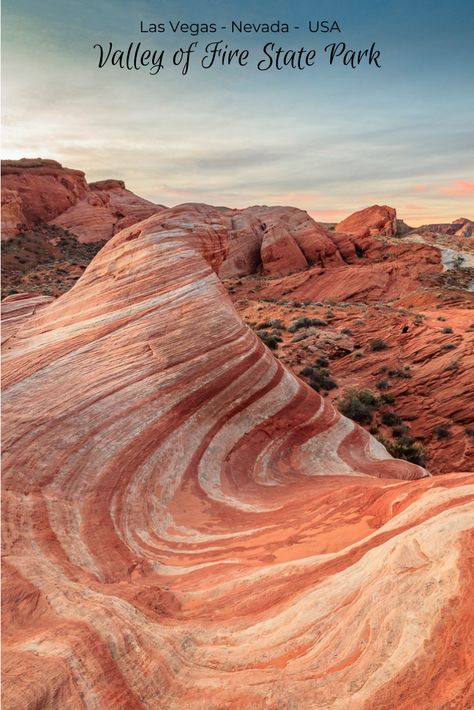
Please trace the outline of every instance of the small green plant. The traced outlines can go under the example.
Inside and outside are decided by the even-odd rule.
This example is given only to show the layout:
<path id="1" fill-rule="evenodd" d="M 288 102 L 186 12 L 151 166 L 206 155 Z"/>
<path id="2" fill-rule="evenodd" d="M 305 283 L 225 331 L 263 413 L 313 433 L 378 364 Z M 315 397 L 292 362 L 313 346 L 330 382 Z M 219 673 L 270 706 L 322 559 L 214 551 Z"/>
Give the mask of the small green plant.
<path id="1" fill-rule="evenodd" d="M 330 372 L 328 368 L 319 366 L 317 364 L 313 367 L 307 366 L 302 369 L 300 373 L 302 376 L 307 377 L 309 381 L 308 384 L 314 389 L 319 392 L 322 390 L 325 391 L 329 391 L 338 387 L 337 382 L 330 377 Z M 320 358 L 319 361 L 328 362 L 324 358 Z"/>
<path id="2" fill-rule="evenodd" d="M 323 327 L 328 325 L 327 321 L 317 318 L 311 318 L 304 316 L 296 319 L 288 328 L 289 332 L 293 333 L 300 329 L 315 326 Z"/>
<path id="3" fill-rule="evenodd" d="M 383 379 L 375 383 L 375 387 L 380 390 L 385 390 L 389 388 L 390 387 L 390 383 L 387 380 Z"/>
<path id="4" fill-rule="evenodd" d="M 379 400 L 376 395 L 367 389 L 351 389 L 344 392 L 343 397 L 338 401 L 338 406 L 341 413 L 359 423 L 364 424 L 369 424 L 372 420 L 374 411 L 379 404 Z"/>
<path id="5" fill-rule="evenodd" d="M 405 460 L 418 465 L 423 466 L 425 462 L 426 455 L 422 445 L 416 442 L 414 438 L 406 435 L 401 437 L 395 441 L 388 442 L 388 444 L 385 444 L 388 451 L 393 457 Z"/>
<path id="6" fill-rule="evenodd" d="M 379 338 L 376 338 L 370 341 L 370 347 L 373 352 L 378 352 L 384 350 L 388 348 L 388 344 L 383 339 Z"/>
<path id="7" fill-rule="evenodd" d="M 441 425 L 439 425 L 434 428 L 433 432 L 437 437 L 439 439 L 445 439 L 450 438 L 451 434 L 448 427 Z"/>
<path id="8" fill-rule="evenodd" d="M 398 425 L 393 427 L 392 430 L 392 434 L 395 438 L 399 438 L 404 436 L 408 434 L 410 430 L 410 428 L 405 424 L 400 424 Z"/>
<path id="9" fill-rule="evenodd" d="M 387 371 L 387 375 L 392 378 L 408 379 L 412 377 L 411 373 L 409 369 L 403 368 L 405 369 L 390 369 Z"/>
<path id="10" fill-rule="evenodd" d="M 387 411 L 382 413 L 381 418 L 382 424 L 389 426 L 393 426 L 398 425 L 402 423 L 402 419 L 399 415 L 392 411 Z"/>
<path id="11" fill-rule="evenodd" d="M 329 360 L 325 357 L 318 357 L 315 363 L 315 367 L 328 367 L 329 365 Z"/>
<path id="12" fill-rule="evenodd" d="M 447 326 L 441 329 L 443 330 L 441 332 L 444 334 L 451 334 L 453 333 L 453 329 L 451 327 Z"/>
<path id="13" fill-rule="evenodd" d="M 353 333 L 352 329 L 348 327 L 344 327 L 341 331 L 341 333 L 345 335 L 352 336 L 353 334 Z"/>
<path id="14" fill-rule="evenodd" d="M 269 322 L 271 327 L 276 329 L 285 330 L 285 326 L 284 322 L 280 319 L 276 318 L 273 318 L 269 320 Z"/>
<path id="15" fill-rule="evenodd" d="M 273 350 L 277 350 L 279 342 L 282 342 L 282 338 L 277 331 L 269 332 L 265 330 L 259 330 L 255 333 L 262 341 L 268 347 Z"/>
<path id="16" fill-rule="evenodd" d="M 469 426 L 465 428 L 465 431 L 466 435 L 472 438 L 474 438 L 474 427 Z"/>

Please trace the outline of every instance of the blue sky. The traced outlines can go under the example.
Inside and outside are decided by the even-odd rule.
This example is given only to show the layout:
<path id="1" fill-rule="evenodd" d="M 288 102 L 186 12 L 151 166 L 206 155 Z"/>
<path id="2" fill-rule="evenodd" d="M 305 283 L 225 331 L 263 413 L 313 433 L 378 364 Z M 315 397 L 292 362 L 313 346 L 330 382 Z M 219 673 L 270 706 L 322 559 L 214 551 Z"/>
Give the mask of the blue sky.
<path id="1" fill-rule="evenodd" d="M 109 0 L 84 1 L 70 0 L 3 0 L 3 157 L 49 157 L 86 172 L 88 179 L 121 178 L 134 192 L 164 204 L 198 201 L 235 206 L 254 204 L 291 204 L 308 210 L 320 220 L 336 221 L 356 209 L 377 202 L 395 206 L 400 216 L 413 224 L 474 216 L 474 59 L 473 55 L 474 5 L 471 0 L 453 0 L 449 4 L 426 0 L 305 2 L 206 2 L 197 10 L 194 3 Z M 198 55 L 207 43 L 222 38 L 230 47 L 249 48 L 252 58 L 260 58 L 263 45 L 270 40 L 286 48 L 314 47 L 323 58 L 322 48 L 331 41 L 345 41 L 348 47 L 365 49 L 375 42 L 382 53 L 382 69 L 364 67 L 353 70 L 329 65 L 322 59 L 316 69 L 257 72 L 253 63 L 244 69 L 201 69 L 196 61 L 185 78 L 168 66 L 157 76 L 110 67 L 99 70 L 93 44 L 113 42 L 114 50 L 141 41 L 144 49 L 164 49 L 168 54 L 195 39 L 199 42 Z M 171 33 L 144 35 L 139 32 L 140 22 L 214 22 L 228 27 L 232 19 L 250 22 L 282 21 L 305 29 L 309 20 L 337 20 L 342 33 L 310 34 L 305 30 L 278 35 L 217 33 L 195 37 Z"/>

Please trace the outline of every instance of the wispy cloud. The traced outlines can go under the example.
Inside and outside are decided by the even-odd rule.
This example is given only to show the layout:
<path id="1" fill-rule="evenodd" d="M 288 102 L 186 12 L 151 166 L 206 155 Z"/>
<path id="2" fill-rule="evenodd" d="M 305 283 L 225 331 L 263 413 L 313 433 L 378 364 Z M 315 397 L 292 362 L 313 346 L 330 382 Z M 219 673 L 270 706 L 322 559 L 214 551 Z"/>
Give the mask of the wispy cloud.
<path id="1" fill-rule="evenodd" d="M 452 182 L 452 184 L 448 186 L 441 187 L 439 191 L 443 194 L 446 195 L 464 197 L 470 197 L 474 196 L 474 182 L 467 180 L 460 179 Z"/>

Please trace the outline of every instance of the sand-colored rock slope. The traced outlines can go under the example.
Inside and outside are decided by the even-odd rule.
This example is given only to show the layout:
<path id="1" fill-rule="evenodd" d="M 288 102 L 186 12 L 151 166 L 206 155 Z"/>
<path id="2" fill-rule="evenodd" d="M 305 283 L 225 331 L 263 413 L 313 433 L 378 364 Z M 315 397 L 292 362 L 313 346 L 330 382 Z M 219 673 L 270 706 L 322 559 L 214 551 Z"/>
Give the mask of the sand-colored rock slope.
<path id="1" fill-rule="evenodd" d="M 216 273 L 230 250 L 225 214 L 206 206 L 184 206 L 158 214 L 117 234 L 105 245 L 72 289 L 51 304 L 15 297 L 3 304 L 10 324 L 4 347 L 3 637 L 4 708 L 40 708 L 293 709 L 472 708 L 472 642 L 470 638 L 474 475 L 461 474 L 432 478 L 420 467 L 390 458 L 381 445 L 285 368 L 241 321 Z"/>

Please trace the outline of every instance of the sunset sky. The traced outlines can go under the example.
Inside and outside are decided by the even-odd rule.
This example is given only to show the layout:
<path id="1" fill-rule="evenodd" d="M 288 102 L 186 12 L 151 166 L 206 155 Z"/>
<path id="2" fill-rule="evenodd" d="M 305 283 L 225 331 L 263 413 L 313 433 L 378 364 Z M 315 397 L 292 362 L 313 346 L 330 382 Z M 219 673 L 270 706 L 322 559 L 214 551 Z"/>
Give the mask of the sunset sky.
<path id="1" fill-rule="evenodd" d="M 112 177 L 122 179 L 136 193 L 165 205 L 194 201 L 239 207 L 251 204 L 288 204 L 303 208 L 322 221 L 337 221 L 355 210 L 373 203 L 393 205 L 405 221 L 414 225 L 463 217 L 474 218 L 474 61 L 473 57 L 474 3 L 470 0 L 453 0 L 449 3 L 424 0 L 354 0 L 318 2 L 222 2 L 214 0 L 201 4 L 199 12 L 190 0 L 136 0 L 3 0 L 3 158 L 37 157 L 54 158 L 66 166 L 83 170 L 90 181 Z M 131 72 L 114 67 L 97 68 L 98 54 L 92 45 L 111 41 L 115 50 L 141 41 L 144 49 L 165 49 L 169 58 L 176 49 L 198 40 L 197 55 L 208 42 L 221 39 L 232 48 L 249 48 L 252 57 L 261 58 L 263 45 L 271 40 L 285 48 L 314 47 L 322 58 L 316 69 L 258 72 L 253 61 L 249 67 L 202 70 L 197 60 L 185 78 L 171 65 L 154 77 L 145 69 Z M 140 34 L 140 22 L 209 22 L 230 26 L 231 21 L 270 22 L 278 19 L 306 29 L 309 20 L 337 20 L 342 33 L 311 34 L 306 30 L 277 35 L 216 33 L 194 37 L 178 34 Z M 322 50 L 328 43 L 341 41 L 359 50 L 375 43 L 382 53 L 382 69 L 329 67 Z"/>

